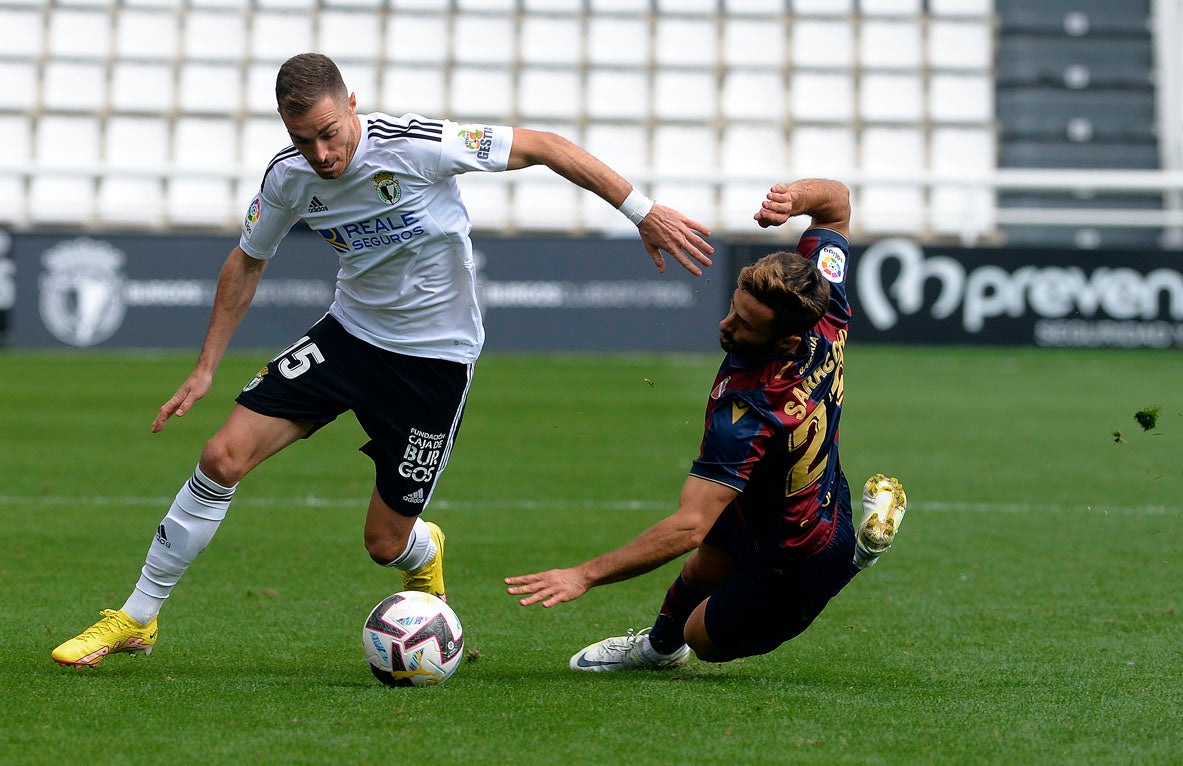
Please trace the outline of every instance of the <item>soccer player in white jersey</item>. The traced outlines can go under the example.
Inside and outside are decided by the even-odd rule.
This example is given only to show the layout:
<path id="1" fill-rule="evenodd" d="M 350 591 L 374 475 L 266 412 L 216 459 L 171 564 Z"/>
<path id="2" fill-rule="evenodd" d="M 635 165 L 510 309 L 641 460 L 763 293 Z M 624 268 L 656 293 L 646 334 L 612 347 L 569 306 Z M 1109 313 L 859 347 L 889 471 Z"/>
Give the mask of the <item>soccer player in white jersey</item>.
<path id="1" fill-rule="evenodd" d="M 364 527 L 364 544 L 375 563 L 401 570 L 404 588 L 445 596 L 443 577 L 444 536 L 438 525 L 421 519 L 457 434 L 474 366 L 485 340 L 477 300 L 469 217 L 454 178 L 464 172 L 512 170 L 540 164 L 617 207 L 638 226 L 642 243 L 661 272 L 666 253 L 696 276 L 710 263 L 709 230 L 675 210 L 648 200 L 609 167 L 579 147 L 555 134 L 497 125 L 464 125 L 412 115 L 356 114 L 356 96 L 348 91 L 334 62 L 320 54 L 301 54 L 283 63 L 276 81 L 277 108 L 293 143 L 273 159 L 245 216 L 240 240 L 223 265 L 208 330 L 195 369 L 158 412 L 151 431 L 160 433 L 171 416 L 181 417 L 210 390 L 213 376 L 253 297 L 266 266 L 290 227 L 299 219 L 321 234 L 340 260 L 334 301 L 323 319 L 268 364 L 244 388 L 224 425 L 206 444 L 197 465 L 155 531 L 138 581 L 121 610 L 103 610 L 100 621 L 52 651 L 53 660 L 67 666 L 96 666 L 111 652 L 151 653 L 157 638 L 157 615 L 173 587 L 212 538 L 229 507 L 239 480 L 269 457 L 352 409 L 370 440 L 361 448 L 375 463 L 376 476 Z"/>

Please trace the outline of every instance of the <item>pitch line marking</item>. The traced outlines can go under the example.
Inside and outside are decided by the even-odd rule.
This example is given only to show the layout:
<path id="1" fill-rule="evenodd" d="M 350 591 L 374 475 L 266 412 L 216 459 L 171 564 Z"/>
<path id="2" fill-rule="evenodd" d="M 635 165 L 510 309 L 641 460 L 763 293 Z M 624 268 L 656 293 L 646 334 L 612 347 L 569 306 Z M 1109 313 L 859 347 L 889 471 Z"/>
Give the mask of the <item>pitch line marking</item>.
<path id="1" fill-rule="evenodd" d="M 1104 515 L 1164 515 L 1183 514 L 1183 507 L 1160 505 L 1106 505 L 1042 503 L 979 503 L 927 501 L 909 503 L 909 511 L 916 513 L 1086 513 Z M 530 500 L 486 502 L 455 501 L 436 499 L 430 506 L 435 509 L 465 511 L 485 508 L 496 510 L 597 510 L 674 511 L 673 503 L 633 500 L 560 502 Z M 49 507 L 74 506 L 157 506 L 167 510 L 173 498 L 162 496 L 40 496 L 0 495 L 0 506 Z M 269 497 L 243 497 L 236 499 L 234 504 L 254 507 L 363 508 L 368 500 L 360 495 L 355 498 L 329 498 L 313 496 Z"/>

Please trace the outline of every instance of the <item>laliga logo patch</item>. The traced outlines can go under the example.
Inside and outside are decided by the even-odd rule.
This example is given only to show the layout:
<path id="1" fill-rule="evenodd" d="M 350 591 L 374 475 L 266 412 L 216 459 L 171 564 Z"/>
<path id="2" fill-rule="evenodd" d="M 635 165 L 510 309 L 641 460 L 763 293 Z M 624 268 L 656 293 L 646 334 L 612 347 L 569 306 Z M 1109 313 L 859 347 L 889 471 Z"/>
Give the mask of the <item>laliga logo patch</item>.
<path id="1" fill-rule="evenodd" d="M 375 189 L 380 200 L 387 204 L 392 205 L 396 203 L 401 197 L 401 190 L 399 182 L 393 173 L 387 172 L 382 172 L 374 175 L 373 180 Z"/>
<path id="2" fill-rule="evenodd" d="M 832 245 L 826 245 L 819 254 L 818 267 L 826 279 L 834 283 L 840 283 L 844 277 L 846 258 L 844 253 L 838 248 Z"/>
<path id="3" fill-rule="evenodd" d="M 256 196 L 249 207 L 243 225 L 244 231 L 248 240 L 252 237 L 255 224 L 260 220 L 261 214 L 261 198 Z"/>

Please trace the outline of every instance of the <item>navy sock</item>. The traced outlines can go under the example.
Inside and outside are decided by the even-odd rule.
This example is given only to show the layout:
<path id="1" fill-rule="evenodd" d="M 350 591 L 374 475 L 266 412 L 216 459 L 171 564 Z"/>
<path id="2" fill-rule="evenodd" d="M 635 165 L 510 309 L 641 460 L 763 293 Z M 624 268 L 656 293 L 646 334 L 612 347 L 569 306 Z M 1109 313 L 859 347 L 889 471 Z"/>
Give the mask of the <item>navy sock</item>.
<path id="1" fill-rule="evenodd" d="M 691 613 L 709 594 L 701 594 L 693 590 L 679 575 L 668 590 L 659 613 L 649 635 L 650 642 L 654 650 L 663 654 L 670 654 L 685 644 L 684 631 L 686 623 Z"/>

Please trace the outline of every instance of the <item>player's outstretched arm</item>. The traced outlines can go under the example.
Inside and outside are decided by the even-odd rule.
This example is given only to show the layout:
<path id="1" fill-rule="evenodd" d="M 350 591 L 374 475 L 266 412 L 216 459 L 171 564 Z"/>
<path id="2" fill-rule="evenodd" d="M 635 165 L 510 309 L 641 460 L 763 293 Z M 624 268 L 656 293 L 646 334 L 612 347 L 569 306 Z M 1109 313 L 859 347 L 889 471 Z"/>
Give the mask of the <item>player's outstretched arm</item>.
<path id="1" fill-rule="evenodd" d="M 240 247 L 235 247 L 224 264 L 220 274 L 209 326 L 199 357 L 194 369 L 173 396 L 161 406 L 152 425 L 153 434 L 162 431 L 167 420 L 173 416 L 181 417 L 210 390 L 215 372 L 223 357 L 233 335 L 252 301 L 267 261 L 250 257 Z"/>
<path id="2" fill-rule="evenodd" d="M 800 215 L 809 215 L 813 218 L 809 226 L 829 228 L 849 238 L 851 208 L 849 189 L 842 183 L 834 180 L 809 178 L 798 180 L 790 184 L 778 183 L 772 187 L 753 218 L 763 228 L 783 225 L 789 218 Z"/>
<path id="3" fill-rule="evenodd" d="M 554 133 L 515 128 L 507 170 L 512 170 L 542 164 L 573 183 L 594 193 L 630 217 L 639 229 L 643 244 L 660 272 L 664 272 L 665 262 L 662 253 L 668 253 L 693 275 L 701 276 L 703 266 L 710 266 L 714 249 L 704 238 L 711 236 L 708 228 L 671 208 L 653 203 L 637 193 L 629 182 L 596 157 L 572 142 Z"/>
<path id="4" fill-rule="evenodd" d="M 627 545 L 573 567 L 505 578 L 509 595 L 521 596 L 519 604 L 526 606 L 541 602 L 545 608 L 578 598 L 592 587 L 629 579 L 652 570 L 697 547 L 725 508 L 739 493 L 734 489 L 690 475 L 683 487 L 678 511 L 643 532 Z"/>

